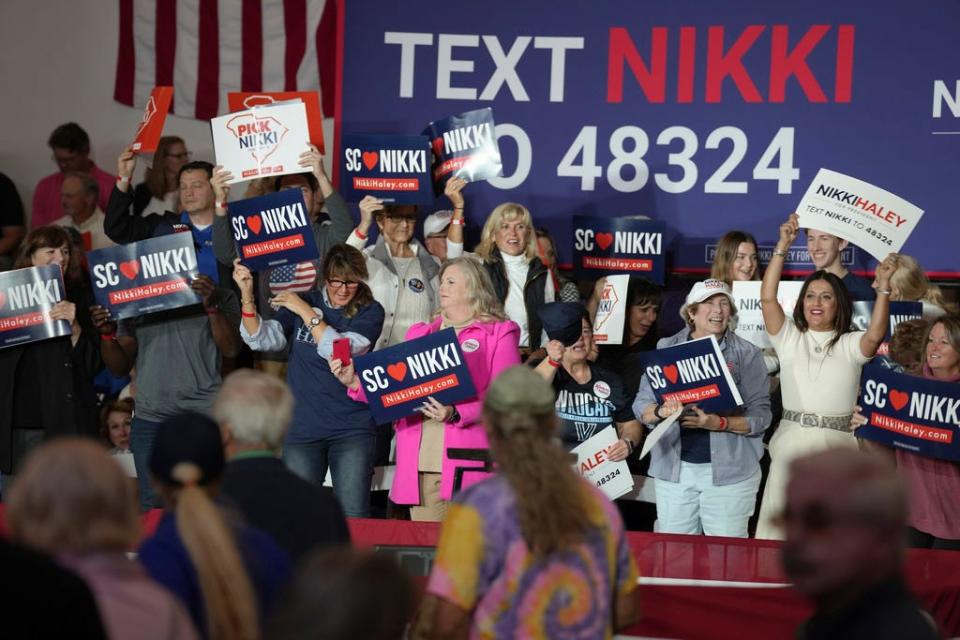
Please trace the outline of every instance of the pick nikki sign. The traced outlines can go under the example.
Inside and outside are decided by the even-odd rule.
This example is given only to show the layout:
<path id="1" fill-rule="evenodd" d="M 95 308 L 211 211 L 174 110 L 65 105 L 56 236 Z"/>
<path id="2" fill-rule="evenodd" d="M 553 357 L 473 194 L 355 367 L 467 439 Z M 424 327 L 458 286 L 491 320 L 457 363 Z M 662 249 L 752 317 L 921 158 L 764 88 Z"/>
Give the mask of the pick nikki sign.
<path id="1" fill-rule="evenodd" d="M 210 121 L 217 163 L 234 176 L 230 184 L 265 176 L 275 176 L 303 172 L 304 168 L 299 165 L 299 155 L 308 150 L 309 136 L 305 107 L 301 102 L 286 102 L 270 106 L 258 107 L 214 118 Z"/>
<path id="2" fill-rule="evenodd" d="M 684 404 L 696 404 L 704 411 L 710 413 L 733 410 L 744 403 L 715 337 L 713 335 L 649 352 L 645 356 L 643 360 L 646 375 L 660 404 L 667 399 L 675 398 Z"/>
<path id="3" fill-rule="evenodd" d="M 192 234 L 184 232 L 87 252 L 94 295 L 97 303 L 109 309 L 115 318 L 124 319 L 201 303 L 200 299 L 190 287 L 190 283 L 199 273 Z"/>
<path id="4" fill-rule="evenodd" d="M 929 457 L 955 461 L 960 461 L 960 385 L 954 382 L 944 382 L 898 373 L 879 365 L 871 364 L 863 368 L 860 387 L 861 393 L 858 401 L 869 422 L 855 431 L 856 436 Z"/>
<path id="5" fill-rule="evenodd" d="M 450 328 L 411 341 L 356 357 L 355 367 L 366 395 L 373 418 L 379 423 L 389 422 L 415 414 L 430 395 L 445 406 L 477 395 L 475 388 L 454 329 Z"/>
<path id="6" fill-rule="evenodd" d="M 423 132 L 429 137 L 433 155 L 432 173 L 434 192 L 437 196 L 443 193 L 446 183 L 451 177 L 459 177 L 471 182 L 488 179 L 502 175 L 502 163 L 496 136 L 492 108 L 484 108 L 455 115 L 430 123 Z"/>
<path id="7" fill-rule="evenodd" d="M 581 277 L 594 279 L 607 274 L 628 274 L 641 275 L 659 284 L 664 284 L 665 264 L 665 253 L 664 236 L 666 228 L 665 222 L 632 217 L 573 216 L 573 257 L 575 274 Z"/>
<path id="8" fill-rule="evenodd" d="M 41 267 L 33 267 L 4 272 L 0 272 L 0 348 L 9 347 L 71 334 L 71 324 L 65 320 L 54 320 L 50 318 L 50 312 L 54 305 L 66 298 L 61 268 L 55 264 Z"/>
<path id="9" fill-rule="evenodd" d="M 431 204 L 433 200 L 430 166 L 431 156 L 429 141 L 426 136 L 368 135 L 346 134 L 344 138 L 341 189 L 345 199 L 350 202 L 359 202 L 365 195 L 371 195 L 389 203 L 404 204 Z"/>
<path id="10" fill-rule="evenodd" d="M 158 86 L 153 89 L 148 99 L 132 145 L 132 150 L 137 153 L 150 153 L 156 150 L 171 103 L 173 94 L 173 86 Z"/>
<path id="11" fill-rule="evenodd" d="M 325 152 L 323 132 L 323 119 L 319 93 L 315 91 L 300 92 L 292 91 L 282 92 L 227 92 L 228 108 L 231 112 L 247 110 L 256 107 L 286 102 L 302 102 L 305 108 L 310 142 L 316 146 L 321 153 Z"/>
<path id="12" fill-rule="evenodd" d="M 831 170 L 821 168 L 815 177 L 796 209 L 801 227 L 819 230 L 834 235 L 862 248 L 878 260 L 882 260 L 891 252 L 899 252 L 923 215 L 923 210 L 890 192 L 866 182 Z"/>
<path id="13" fill-rule="evenodd" d="M 257 197 L 230 203 L 229 208 L 232 232 L 242 264 L 254 271 L 260 271 L 290 264 L 319 259 L 319 254 L 308 213 L 306 209 L 301 190 L 297 188 L 283 190 Z"/>

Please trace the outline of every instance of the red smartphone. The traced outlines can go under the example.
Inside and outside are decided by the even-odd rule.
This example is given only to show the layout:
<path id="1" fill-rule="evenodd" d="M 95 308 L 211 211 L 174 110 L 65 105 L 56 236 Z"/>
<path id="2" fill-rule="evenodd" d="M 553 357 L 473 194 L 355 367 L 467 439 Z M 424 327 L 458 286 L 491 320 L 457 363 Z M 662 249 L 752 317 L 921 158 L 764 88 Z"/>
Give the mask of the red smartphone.
<path id="1" fill-rule="evenodd" d="M 333 341 L 332 348 L 333 346 L 333 358 L 338 359 L 342 361 L 343 366 L 348 366 L 351 362 L 351 350 L 349 338 L 341 338 Z"/>

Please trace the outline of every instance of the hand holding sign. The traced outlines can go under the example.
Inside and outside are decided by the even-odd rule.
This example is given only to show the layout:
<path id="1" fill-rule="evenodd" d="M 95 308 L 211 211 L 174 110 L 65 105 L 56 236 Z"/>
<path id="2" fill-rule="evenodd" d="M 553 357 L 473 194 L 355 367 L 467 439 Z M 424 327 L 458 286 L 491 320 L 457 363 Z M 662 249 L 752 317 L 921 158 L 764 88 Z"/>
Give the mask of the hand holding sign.
<path id="1" fill-rule="evenodd" d="M 890 291 L 890 281 L 892 274 L 896 271 L 898 256 L 894 253 L 890 253 L 878 266 L 875 273 L 875 277 L 874 288 L 880 291 Z"/>
<path id="2" fill-rule="evenodd" d="M 133 175 L 137 161 L 137 157 L 132 148 L 128 146 L 121 151 L 117 161 L 118 176 L 121 180 L 117 182 L 121 191 L 126 191 L 130 186 L 130 181 Z"/>
<path id="3" fill-rule="evenodd" d="M 226 204 L 229 194 L 230 184 L 233 180 L 233 174 L 218 165 L 214 169 L 210 182 L 215 196 L 215 201 L 217 205 Z M 227 211 L 226 207 L 217 206 L 216 210 L 216 214 L 220 216 L 226 215 Z"/>
<path id="4" fill-rule="evenodd" d="M 779 226 L 779 239 L 777 245 L 777 250 L 784 251 L 789 250 L 799 233 L 799 217 L 796 213 L 792 213 L 784 223 Z"/>

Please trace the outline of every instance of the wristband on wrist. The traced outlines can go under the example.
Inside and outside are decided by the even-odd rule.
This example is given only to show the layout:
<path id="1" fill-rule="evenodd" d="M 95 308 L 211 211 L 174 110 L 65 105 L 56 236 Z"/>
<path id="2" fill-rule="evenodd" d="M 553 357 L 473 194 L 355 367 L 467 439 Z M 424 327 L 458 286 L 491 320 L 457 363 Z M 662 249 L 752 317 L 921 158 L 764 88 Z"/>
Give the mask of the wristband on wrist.
<path id="1" fill-rule="evenodd" d="M 241 303 L 242 306 L 247 305 L 252 305 L 256 302 L 252 299 L 243 299 L 242 298 Z"/>
<path id="2" fill-rule="evenodd" d="M 773 256 L 778 256 L 784 258 L 788 257 L 787 256 L 787 252 L 782 250 L 776 249 L 773 252 Z"/>
<path id="3" fill-rule="evenodd" d="M 622 438 L 623 442 L 624 441 L 628 448 L 628 455 L 632 454 L 635 448 L 635 443 L 631 440 L 627 438 Z"/>
<path id="4" fill-rule="evenodd" d="M 562 363 L 548 356 L 547 361 L 549 365 L 555 368 L 559 368 L 561 364 Z"/>
<path id="5" fill-rule="evenodd" d="M 719 416 L 719 420 L 720 424 L 718 430 L 721 431 L 726 431 L 728 428 L 729 424 L 727 418 L 722 416 Z"/>
<path id="6" fill-rule="evenodd" d="M 249 313 L 245 311 L 241 311 L 241 314 L 243 318 L 255 318 L 257 317 L 257 313 Z"/>
<path id="7" fill-rule="evenodd" d="M 465 220 L 462 218 L 452 218 L 450 222 L 450 224 L 461 226 L 465 226 Z"/>
<path id="8" fill-rule="evenodd" d="M 654 410 L 654 414 L 657 419 L 662 421 L 664 418 L 660 413 L 661 405 L 657 404 Z"/>
<path id="9" fill-rule="evenodd" d="M 228 208 L 228 204 L 229 203 L 225 202 L 218 201 L 215 205 L 217 209 L 227 210 Z"/>
<path id="10" fill-rule="evenodd" d="M 355 228 L 354 233 L 358 238 L 362 240 L 366 240 L 368 238 L 367 234 L 364 233 L 359 230 L 359 228 Z"/>
<path id="11" fill-rule="evenodd" d="M 101 341 L 108 342 L 116 341 L 117 337 L 115 332 L 107 334 L 100 334 Z"/>
<path id="12" fill-rule="evenodd" d="M 452 209 L 455 211 L 464 211 L 464 207 L 463 206 L 459 206 L 459 207 L 456 206 Z"/>
<path id="13" fill-rule="evenodd" d="M 892 290 L 888 289 L 877 289 L 877 294 L 888 295 L 888 296 L 892 294 Z"/>
<path id="14" fill-rule="evenodd" d="M 117 185 L 123 187 L 129 185 L 131 181 L 131 177 L 122 176 L 118 176 L 117 179 Z"/>
<path id="15" fill-rule="evenodd" d="M 215 315 L 219 314 L 219 308 L 214 306 L 215 307 L 205 307 L 205 312 L 209 315 Z"/>

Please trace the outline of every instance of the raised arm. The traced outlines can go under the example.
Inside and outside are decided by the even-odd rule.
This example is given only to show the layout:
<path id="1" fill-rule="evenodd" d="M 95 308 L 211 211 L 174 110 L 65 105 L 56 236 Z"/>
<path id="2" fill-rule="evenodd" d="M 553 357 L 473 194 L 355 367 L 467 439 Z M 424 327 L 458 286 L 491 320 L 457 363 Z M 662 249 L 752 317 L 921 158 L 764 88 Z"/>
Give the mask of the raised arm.
<path id="1" fill-rule="evenodd" d="M 799 230 L 798 214 L 793 213 L 788 217 L 787 221 L 780 226 L 778 242 L 765 272 L 761 288 L 761 309 L 768 335 L 775 335 L 779 333 L 785 320 L 785 315 L 778 301 L 778 290 L 784 263 L 788 250 L 797 237 Z"/>
<path id="2" fill-rule="evenodd" d="M 453 206 L 453 215 L 447 229 L 447 239 L 450 243 L 462 245 L 464 241 L 464 210 L 465 200 L 462 191 L 467 183 L 464 179 L 457 177 L 451 177 L 447 182 L 445 186 L 444 193 L 451 202 Z"/>
<path id="3" fill-rule="evenodd" d="M 150 238 L 162 217 L 156 214 L 145 217 L 131 215 L 130 208 L 134 200 L 131 182 L 136 164 L 136 155 L 131 148 L 127 146 L 118 157 L 118 178 L 115 187 L 109 197 L 104 220 L 104 231 L 111 240 L 118 244 L 125 244 Z"/>
<path id="4" fill-rule="evenodd" d="M 237 256 L 236 248 L 231 227 L 227 203 L 229 192 L 228 181 L 232 179 L 232 174 L 218 165 L 214 170 L 213 175 L 210 180 L 215 196 L 215 215 L 212 227 L 212 236 L 214 253 L 218 262 L 227 266 L 232 266 Z"/>
<path id="5" fill-rule="evenodd" d="M 861 338 L 860 345 L 861 353 L 866 357 L 874 357 L 887 332 L 889 321 L 890 277 L 897 269 L 897 254 L 891 252 L 877 268 L 874 286 L 877 294 L 869 326 L 867 330 Z"/>

